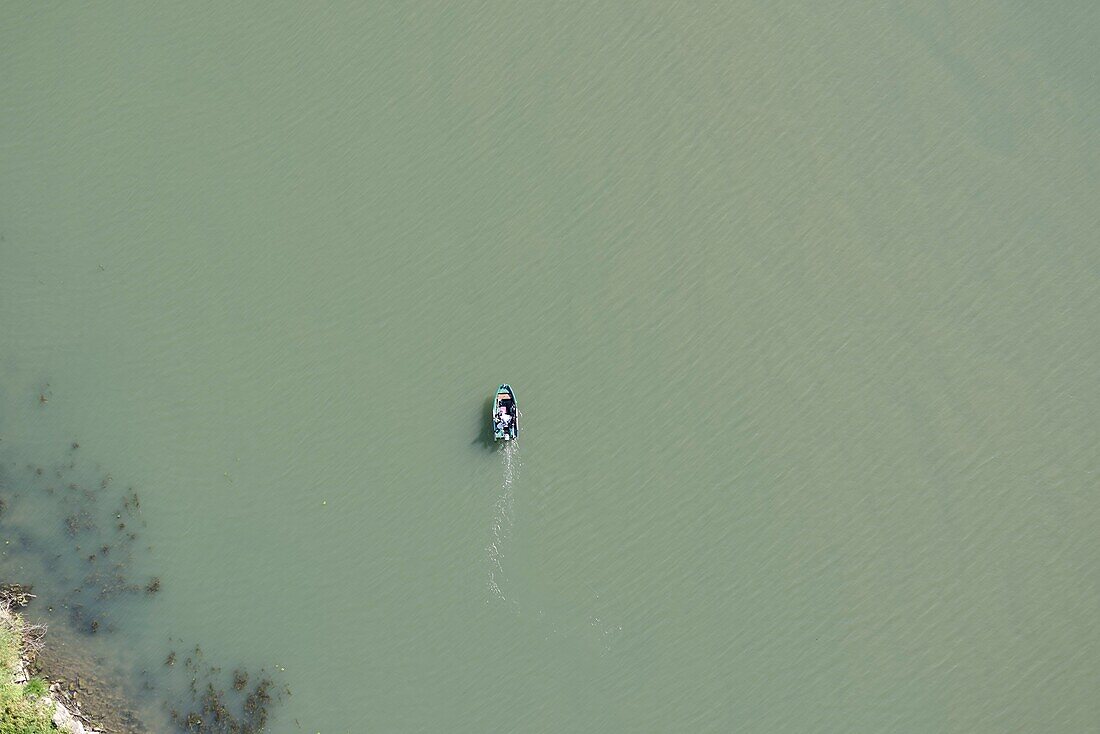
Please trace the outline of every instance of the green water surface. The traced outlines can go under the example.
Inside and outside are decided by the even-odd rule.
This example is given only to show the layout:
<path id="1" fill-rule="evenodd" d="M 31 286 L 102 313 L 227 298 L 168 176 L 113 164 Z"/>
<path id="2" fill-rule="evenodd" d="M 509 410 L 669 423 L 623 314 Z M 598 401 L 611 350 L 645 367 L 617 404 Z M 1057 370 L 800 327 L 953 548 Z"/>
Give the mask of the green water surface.
<path id="1" fill-rule="evenodd" d="M 199 641 L 221 663 L 266 665 L 291 687 L 271 732 L 1079 732 L 1100 730 L 1100 483 L 1100 102 L 1097 3 L 495 2 L 6 5 L 0 33 L 0 431 L 5 462 L 46 461 L 78 439 L 82 456 L 140 491 L 148 541 L 139 562 L 164 580 L 159 595 L 121 611 L 119 632 L 96 639 L 107 659 L 160 656 L 168 638 Z M 487 399 L 504 380 L 516 387 L 525 433 L 510 455 L 487 444 Z"/>

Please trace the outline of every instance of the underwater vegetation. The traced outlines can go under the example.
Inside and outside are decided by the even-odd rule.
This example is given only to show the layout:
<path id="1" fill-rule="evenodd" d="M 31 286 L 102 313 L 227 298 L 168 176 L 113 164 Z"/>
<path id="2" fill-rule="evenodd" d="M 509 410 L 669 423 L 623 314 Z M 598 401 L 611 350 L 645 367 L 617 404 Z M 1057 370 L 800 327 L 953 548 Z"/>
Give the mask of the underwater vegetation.
<path id="1" fill-rule="evenodd" d="M 43 578 L 33 580 L 47 590 L 49 615 L 59 610 L 67 613 L 74 627 L 91 634 L 115 630 L 111 609 L 122 598 L 155 593 L 161 586 L 160 578 L 139 578 L 135 562 L 142 549 L 139 544 L 145 521 L 141 518 L 140 499 L 132 486 L 120 491 L 114 489 L 112 476 L 97 467 L 87 467 L 77 460 L 78 444 L 74 441 L 63 459 L 46 464 L 7 462 L 0 466 L 0 535 L 5 540 L 0 570 L 5 572 L 3 581 L 24 581 L 10 578 L 2 560 L 16 560 L 35 569 Z"/>
<path id="2" fill-rule="evenodd" d="M 167 582 L 148 568 L 150 547 L 140 496 L 135 488 L 116 481 L 110 472 L 83 458 L 79 440 L 65 440 L 51 462 L 28 461 L 4 442 L 0 446 L 0 583 L 28 609 L 29 616 L 62 624 L 72 634 L 93 639 L 118 632 L 143 604 L 143 615 L 156 613 L 151 601 Z M 180 655 L 182 664 L 178 666 L 175 649 L 159 656 L 164 663 L 159 669 L 131 670 L 126 685 L 135 689 L 120 696 L 117 679 L 97 675 L 95 659 L 71 660 L 50 646 L 51 631 L 39 661 L 45 676 L 64 680 L 62 691 L 79 700 L 86 713 L 112 731 L 131 732 L 149 731 L 134 710 L 159 709 L 179 731 L 248 734 L 264 730 L 273 705 L 290 692 L 261 670 L 254 672 L 242 664 L 229 673 L 207 661 L 199 645 Z M 40 406 L 46 406 L 53 394 L 45 382 L 35 397 Z M 110 644 L 126 645 L 126 635 L 115 635 Z M 96 708 L 96 698 L 110 703 Z M 127 658 L 145 657 L 145 650 Z"/>
<path id="3" fill-rule="evenodd" d="M 170 706 L 169 713 L 171 719 L 181 731 L 220 734 L 255 734 L 264 730 L 272 704 L 291 694 L 286 686 L 280 687 L 262 670 L 253 675 L 240 667 L 227 674 L 221 667 L 206 664 L 201 648 L 197 646 L 187 653 L 182 665 L 182 673 L 188 677 L 189 700 L 185 704 Z M 176 651 L 171 651 L 165 661 L 165 666 L 172 667 L 177 659 Z"/>

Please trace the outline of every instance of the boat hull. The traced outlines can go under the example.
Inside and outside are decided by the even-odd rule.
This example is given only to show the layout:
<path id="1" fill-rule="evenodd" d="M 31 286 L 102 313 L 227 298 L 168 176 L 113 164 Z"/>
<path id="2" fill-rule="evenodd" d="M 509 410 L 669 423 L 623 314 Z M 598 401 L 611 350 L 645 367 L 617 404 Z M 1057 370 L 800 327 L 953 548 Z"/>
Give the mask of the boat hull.
<path id="1" fill-rule="evenodd" d="M 494 440 L 512 441 L 518 439 L 519 429 L 519 413 L 514 394 L 509 384 L 501 384 L 495 394 L 491 416 L 493 427 Z"/>

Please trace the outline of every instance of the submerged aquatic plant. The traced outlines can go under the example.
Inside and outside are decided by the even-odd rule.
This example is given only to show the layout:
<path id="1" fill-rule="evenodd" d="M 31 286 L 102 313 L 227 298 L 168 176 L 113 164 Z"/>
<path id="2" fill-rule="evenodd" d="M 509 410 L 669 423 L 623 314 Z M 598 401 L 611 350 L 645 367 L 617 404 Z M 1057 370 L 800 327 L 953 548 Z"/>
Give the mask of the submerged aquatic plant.
<path id="1" fill-rule="evenodd" d="M 262 671 L 254 675 L 241 668 L 235 669 L 228 680 L 220 667 L 205 664 L 202 649 L 197 645 L 186 659 L 182 670 L 189 676 L 188 687 L 190 700 L 187 705 L 170 708 L 169 717 L 182 732 L 209 732 L 213 734 L 257 734 L 263 731 L 268 721 L 271 708 L 282 696 L 291 694 L 288 688 L 279 689 L 274 680 Z M 176 653 L 172 651 L 166 664 L 171 665 L 175 660 Z"/>

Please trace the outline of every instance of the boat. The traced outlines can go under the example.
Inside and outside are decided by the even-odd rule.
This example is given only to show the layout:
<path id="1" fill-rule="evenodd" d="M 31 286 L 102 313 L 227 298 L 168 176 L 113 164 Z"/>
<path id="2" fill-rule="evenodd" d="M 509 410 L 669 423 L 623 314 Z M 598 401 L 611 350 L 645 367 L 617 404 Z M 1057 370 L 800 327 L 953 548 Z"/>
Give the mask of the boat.
<path id="1" fill-rule="evenodd" d="M 519 431 L 519 413 L 514 394 L 509 384 L 501 384 L 496 391 L 493 403 L 492 416 L 494 440 L 503 440 L 508 441 L 517 439 Z"/>

